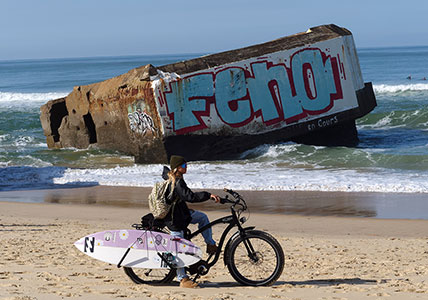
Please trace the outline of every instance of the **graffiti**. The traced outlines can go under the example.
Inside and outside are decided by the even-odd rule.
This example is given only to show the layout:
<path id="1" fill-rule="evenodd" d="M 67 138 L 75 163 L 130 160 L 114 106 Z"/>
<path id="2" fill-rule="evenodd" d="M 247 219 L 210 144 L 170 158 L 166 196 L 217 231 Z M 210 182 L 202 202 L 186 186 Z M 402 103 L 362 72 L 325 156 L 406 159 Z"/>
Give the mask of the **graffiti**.
<path id="1" fill-rule="evenodd" d="M 308 130 L 311 131 L 312 131 L 318 128 L 323 128 L 327 127 L 332 126 L 339 123 L 337 116 L 334 116 L 326 119 L 322 118 L 317 120 L 317 122 L 311 123 L 307 125 Z"/>
<path id="2" fill-rule="evenodd" d="M 154 123 L 152 119 L 149 115 L 144 112 L 142 112 L 137 110 L 137 111 L 128 114 L 128 117 L 131 130 L 140 134 L 144 135 L 149 131 L 153 133 L 155 132 Z"/>
<path id="3" fill-rule="evenodd" d="M 165 102 L 168 116 L 172 123 L 173 130 L 178 134 L 188 133 L 207 128 L 206 117 L 212 117 L 211 106 L 215 108 L 215 114 L 222 123 L 234 128 L 245 126 L 257 118 L 266 126 L 274 125 L 280 123 L 291 124 L 309 116 L 316 116 L 331 110 L 335 100 L 344 99 L 340 74 L 345 72 L 338 62 L 338 57 L 333 57 L 316 48 L 306 48 L 293 53 L 288 60 L 280 60 L 276 63 L 266 58 L 254 60 L 247 65 L 241 66 L 230 66 L 190 75 L 181 79 L 170 82 L 161 96 Z"/>
<path id="4" fill-rule="evenodd" d="M 144 101 L 139 101 L 128 108 L 128 117 L 130 128 L 131 130 L 140 134 L 145 135 L 150 131 L 152 134 L 155 133 L 155 129 L 153 120 L 144 110 Z"/>

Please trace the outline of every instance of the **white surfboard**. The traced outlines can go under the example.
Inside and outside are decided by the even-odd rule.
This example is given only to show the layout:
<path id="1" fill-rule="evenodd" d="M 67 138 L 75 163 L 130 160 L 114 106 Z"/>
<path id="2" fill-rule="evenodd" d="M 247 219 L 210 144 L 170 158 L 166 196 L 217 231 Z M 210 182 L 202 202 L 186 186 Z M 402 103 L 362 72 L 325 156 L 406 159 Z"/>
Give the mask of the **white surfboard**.
<path id="1" fill-rule="evenodd" d="M 75 242 L 74 245 L 82 252 L 93 258 L 112 264 L 135 268 L 148 268 L 152 269 L 163 268 L 178 268 L 194 264 L 202 258 L 202 251 L 198 246 L 187 240 L 163 233 L 153 231 L 139 230 L 109 230 L 88 235 Z"/>

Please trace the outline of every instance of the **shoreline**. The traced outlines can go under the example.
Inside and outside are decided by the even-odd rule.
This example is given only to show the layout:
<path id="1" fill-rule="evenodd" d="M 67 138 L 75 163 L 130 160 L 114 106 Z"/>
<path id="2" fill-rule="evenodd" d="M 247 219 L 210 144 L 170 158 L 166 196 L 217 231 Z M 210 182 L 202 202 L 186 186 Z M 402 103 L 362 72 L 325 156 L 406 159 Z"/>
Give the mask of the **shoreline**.
<path id="1" fill-rule="evenodd" d="M 266 214 L 301 215 L 314 216 L 338 216 L 365 217 L 387 219 L 423 219 L 428 220 L 428 194 L 408 193 L 345 192 L 294 191 L 238 191 L 246 200 L 251 212 Z M 152 187 L 95 186 L 89 187 L 60 188 L 6 191 L 0 191 L 0 202 L 52 203 L 67 204 L 79 204 L 98 205 L 118 207 L 148 207 L 147 199 Z M 219 207 L 208 201 L 203 203 L 189 204 L 197 209 L 212 211 Z M 208 189 L 210 192 L 224 197 L 226 193 L 221 190 Z"/>
<path id="2" fill-rule="evenodd" d="M 337 216 L 291 215 L 257 213 L 251 212 L 242 214 L 248 218 L 247 225 L 256 225 L 258 229 L 280 234 L 290 234 L 294 236 L 307 235 L 332 236 L 352 236 L 356 237 L 361 236 L 382 237 L 423 238 L 428 239 L 426 229 L 428 225 L 428 220 L 414 219 L 385 219 Z M 72 222 L 94 224 L 108 222 L 111 228 L 113 225 L 131 229 L 132 224 L 140 222 L 142 216 L 149 213 L 149 209 L 144 207 L 123 207 L 99 205 L 44 203 L 0 202 L 0 219 L 11 216 L 22 220 L 36 218 L 46 221 L 50 220 L 51 225 L 64 220 L 68 220 Z M 211 221 L 230 214 L 229 206 L 217 204 L 217 210 L 202 210 L 209 216 Z M 0 227 L 4 226 L 4 222 L 0 222 Z"/>
<path id="3" fill-rule="evenodd" d="M 141 216 L 149 211 L 145 208 L 76 204 L 0 202 L 0 300 L 30 299 L 34 300 L 67 299 L 173 299 L 177 300 L 194 299 L 223 300 L 254 299 L 347 299 L 351 300 L 370 299 L 425 299 L 428 292 L 427 220 L 401 220 L 349 217 L 283 215 L 252 213 L 246 225 L 271 233 L 281 244 L 286 257 L 284 272 L 274 286 L 257 288 L 239 285 L 235 282 L 221 260 L 199 281 L 202 288 L 193 290 L 180 288 L 177 282 L 162 286 L 136 285 L 116 266 L 95 260 L 77 250 L 73 245 L 76 240 L 88 234 L 111 229 L 131 229 L 131 224 L 139 221 Z M 207 213 L 211 221 L 228 213 L 227 207 Z M 218 240 L 224 227 L 220 225 L 213 228 L 214 239 Z M 197 237 L 192 241 L 204 248 L 203 240 Z"/>

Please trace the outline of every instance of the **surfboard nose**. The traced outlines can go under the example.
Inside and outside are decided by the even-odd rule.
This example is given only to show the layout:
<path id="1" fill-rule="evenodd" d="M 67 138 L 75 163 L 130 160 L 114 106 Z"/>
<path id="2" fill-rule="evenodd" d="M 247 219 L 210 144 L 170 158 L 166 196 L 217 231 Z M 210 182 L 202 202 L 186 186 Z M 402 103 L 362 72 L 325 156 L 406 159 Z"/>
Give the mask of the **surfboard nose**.
<path id="1" fill-rule="evenodd" d="M 79 245 L 82 245 L 84 241 L 85 236 L 84 238 L 83 236 L 83 238 L 81 238 L 78 240 L 74 242 L 74 246 L 78 248 L 79 248 Z"/>

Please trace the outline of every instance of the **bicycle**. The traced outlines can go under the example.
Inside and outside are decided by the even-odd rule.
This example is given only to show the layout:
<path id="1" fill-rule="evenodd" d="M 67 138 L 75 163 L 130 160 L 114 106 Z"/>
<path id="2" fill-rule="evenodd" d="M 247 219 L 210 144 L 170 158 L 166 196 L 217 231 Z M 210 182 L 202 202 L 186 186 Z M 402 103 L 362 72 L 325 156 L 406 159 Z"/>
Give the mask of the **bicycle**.
<path id="1" fill-rule="evenodd" d="M 224 191 L 231 195 L 234 200 L 230 200 L 227 195 L 219 201 L 223 204 L 230 203 L 231 214 L 213 221 L 193 233 L 188 230 L 185 233 L 185 237 L 188 241 L 200 234 L 205 230 L 219 224 L 228 224 L 221 236 L 216 253 L 212 254 L 205 260 L 201 260 L 194 264 L 185 268 L 187 272 L 194 276 L 193 281 L 196 281 L 200 277 L 207 274 L 212 267 L 218 262 L 222 249 L 224 249 L 224 262 L 233 278 L 239 283 L 244 285 L 255 286 L 271 285 L 276 282 L 282 273 L 284 266 L 284 254 L 281 246 L 277 240 L 269 234 L 263 231 L 255 230 L 255 226 L 245 227 L 241 226 L 248 220 L 240 215 L 248 208 L 244 199 L 236 192 L 225 188 Z M 125 274 L 130 277 L 132 281 L 138 284 L 163 284 L 171 282 L 174 278 L 176 273 L 174 267 L 171 265 L 169 269 L 134 269 L 130 267 L 124 267 Z M 165 232 L 162 221 L 156 220 L 148 222 L 143 216 L 141 224 L 133 224 L 134 228 L 142 230 L 151 230 Z M 238 230 L 224 243 L 228 234 L 236 226 Z M 169 266 L 167 261 L 164 262 Z"/>

